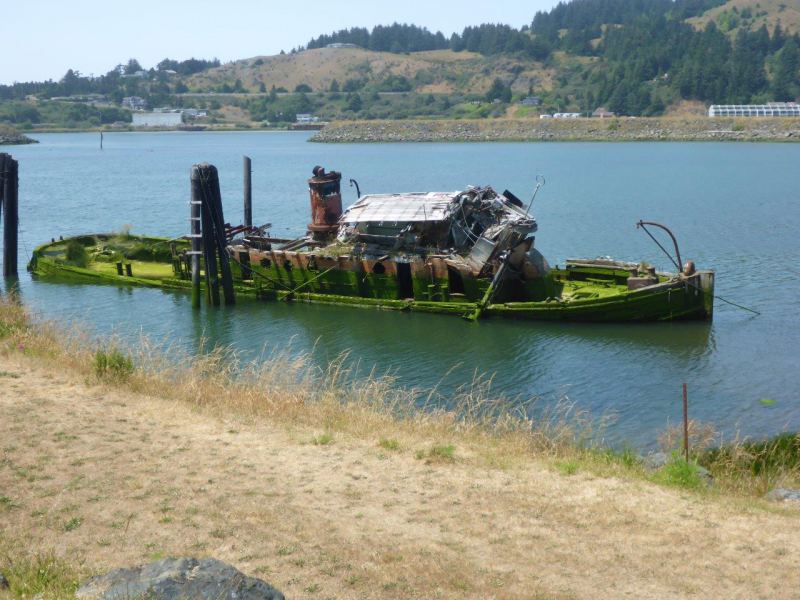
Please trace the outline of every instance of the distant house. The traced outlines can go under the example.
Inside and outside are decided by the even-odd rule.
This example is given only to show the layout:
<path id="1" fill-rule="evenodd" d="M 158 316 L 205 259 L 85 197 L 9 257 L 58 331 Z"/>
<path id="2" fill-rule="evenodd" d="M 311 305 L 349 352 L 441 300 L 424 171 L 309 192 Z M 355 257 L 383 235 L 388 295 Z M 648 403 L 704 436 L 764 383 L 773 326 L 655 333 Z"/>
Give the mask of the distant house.
<path id="1" fill-rule="evenodd" d="M 201 110 L 193 108 L 189 108 L 187 109 L 183 109 L 184 118 L 193 119 L 203 118 L 207 116 L 207 112 L 205 110 Z"/>
<path id="2" fill-rule="evenodd" d="M 711 105 L 708 112 L 708 117 L 800 117 L 800 105 L 794 102 L 774 102 L 760 105 Z"/>
<path id="3" fill-rule="evenodd" d="M 181 111 L 164 112 L 162 108 L 162 112 L 135 112 L 132 116 L 132 123 L 134 127 L 177 127 L 183 123 L 183 116 Z"/>
<path id="4" fill-rule="evenodd" d="M 541 119 L 552 119 L 553 117 L 553 115 L 549 114 L 543 114 L 539 115 L 540 120 Z"/>
<path id="5" fill-rule="evenodd" d="M 319 117 L 313 116 L 310 114 L 296 114 L 296 123 L 315 123 L 319 121 Z"/>
<path id="6" fill-rule="evenodd" d="M 617 115 L 613 112 L 608 110 L 603 107 L 598 107 L 592 114 L 592 118 L 611 118 Z"/>
<path id="7" fill-rule="evenodd" d="M 121 102 L 121 106 L 128 109 L 135 111 L 139 111 L 146 110 L 148 107 L 147 102 L 143 98 L 136 96 L 130 97 L 124 97 Z"/>
<path id="8" fill-rule="evenodd" d="M 326 48 L 338 49 L 351 48 L 359 48 L 359 46 L 355 44 L 351 43 L 332 43 L 327 45 L 326 44 Z"/>
<path id="9" fill-rule="evenodd" d="M 123 78 L 137 78 L 144 79 L 148 77 L 148 72 L 143 70 L 142 70 L 135 71 L 137 72 L 122 75 Z"/>
<path id="10" fill-rule="evenodd" d="M 563 113 L 557 113 L 553 114 L 553 119 L 575 119 L 581 117 L 581 113 L 565 112 Z"/>
<path id="11" fill-rule="evenodd" d="M 541 99 L 536 96 L 527 96 L 520 101 L 520 104 L 526 106 L 539 106 L 541 103 Z"/>

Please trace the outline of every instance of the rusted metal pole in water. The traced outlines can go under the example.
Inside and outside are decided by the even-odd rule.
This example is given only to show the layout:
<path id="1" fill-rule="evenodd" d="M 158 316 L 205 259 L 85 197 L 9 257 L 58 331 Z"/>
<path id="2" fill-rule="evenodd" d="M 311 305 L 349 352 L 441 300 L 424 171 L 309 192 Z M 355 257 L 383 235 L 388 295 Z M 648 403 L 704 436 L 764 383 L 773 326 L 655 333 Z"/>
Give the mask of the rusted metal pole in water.
<path id="1" fill-rule="evenodd" d="M 253 227 L 252 214 L 252 190 L 251 181 L 252 171 L 251 158 L 247 156 L 243 156 L 243 163 L 244 189 L 244 225 L 249 228 Z"/>
<path id="2" fill-rule="evenodd" d="M 18 163 L 11 155 L 3 153 L 0 157 L 0 209 L 0 213 L 4 213 L 3 220 L 3 276 L 8 277 L 16 277 L 18 273 L 17 269 L 18 255 Z"/>
<path id="3" fill-rule="evenodd" d="M 684 453 L 687 464 L 689 460 L 689 444 L 688 421 L 688 403 L 687 384 L 683 382 L 683 415 L 684 437 Z"/>
<path id="4" fill-rule="evenodd" d="M 201 202 L 202 195 L 200 170 L 196 164 L 191 171 L 190 227 L 191 251 L 192 304 L 192 308 L 200 309 L 200 255 L 202 251 L 201 238 Z"/>

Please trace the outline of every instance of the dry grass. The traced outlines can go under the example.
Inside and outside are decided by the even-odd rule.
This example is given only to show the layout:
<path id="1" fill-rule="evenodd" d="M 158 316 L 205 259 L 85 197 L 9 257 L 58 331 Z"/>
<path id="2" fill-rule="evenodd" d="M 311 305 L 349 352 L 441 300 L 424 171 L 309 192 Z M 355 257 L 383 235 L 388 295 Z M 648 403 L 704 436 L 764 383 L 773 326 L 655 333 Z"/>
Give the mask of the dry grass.
<path id="1" fill-rule="evenodd" d="M 292 91 L 300 84 L 310 85 L 314 92 L 327 92 L 334 79 L 341 85 L 349 79 L 366 79 L 380 81 L 391 75 L 402 76 L 412 80 L 421 72 L 429 83 L 416 90 L 422 93 L 451 93 L 455 91 L 468 91 L 472 93 L 482 93 L 488 90 L 495 75 L 517 81 L 515 91 L 527 91 L 529 83 L 536 81 L 541 88 L 550 89 L 554 75 L 553 69 L 547 69 L 539 62 L 506 57 L 485 57 L 475 53 L 445 50 L 399 54 L 358 49 L 334 49 L 322 48 L 284 55 L 255 57 L 234 62 L 192 76 L 186 84 L 192 89 L 207 90 L 225 83 L 232 86 L 238 79 L 249 92 L 257 92 L 262 81 L 268 89 L 273 85 Z"/>
<path id="2" fill-rule="evenodd" d="M 716 20 L 723 12 L 732 12 L 735 7 L 740 14 L 743 9 L 748 8 L 752 11 L 754 18 L 750 28 L 753 32 L 765 24 L 771 33 L 778 22 L 785 32 L 796 33 L 800 30 L 800 0 L 756 0 L 729 0 L 725 3 L 707 11 L 703 15 L 689 19 L 688 22 L 698 29 L 704 29 L 710 21 Z M 731 35 L 735 35 L 737 29 L 731 30 Z M 764 11 L 766 15 L 755 15 Z"/>
<path id="3" fill-rule="evenodd" d="M 458 438 L 459 443 L 486 449 L 481 458 L 493 463 L 504 457 L 533 453 L 556 457 L 562 452 L 572 451 L 591 437 L 591 421 L 565 401 L 533 421 L 524 407 L 492 394 L 491 381 L 478 375 L 446 399 L 435 389 L 422 391 L 397 387 L 393 377 L 373 373 L 360 377 L 344 353 L 323 369 L 313 366 L 310 355 L 293 355 L 288 352 L 276 352 L 245 363 L 232 348 L 210 348 L 190 357 L 181 349 L 154 344 L 143 337 L 133 348 L 109 339 L 98 345 L 75 331 L 63 332 L 49 322 L 30 326 L 23 308 L 9 301 L 0 304 L 0 336 L 6 333 L 6 347 L 62 365 L 77 373 L 125 387 L 131 391 L 187 403 L 219 416 L 235 415 L 247 421 L 262 419 L 294 427 L 307 427 L 329 432 L 340 432 L 364 439 L 411 437 L 446 443 Z M 98 360 L 121 354 L 131 359 L 135 369 L 125 368 L 125 377 L 109 381 L 105 368 L 98 369 Z"/>
<path id="4" fill-rule="evenodd" d="M 489 382 L 479 378 L 461 391 L 455 410 L 435 410 L 436 394 L 398 391 L 389 377 L 354 378 L 343 359 L 320 372 L 303 359 L 278 354 L 258 363 L 241 363 L 231 351 L 215 350 L 195 359 L 191 371 L 145 343 L 129 352 L 137 368 L 97 369 L 95 344 L 46 324 L 30 325 L 23 309 L 8 301 L 0 306 L 0 570 L 8 571 L 15 596 L 69 597 L 77 579 L 90 573 L 170 555 L 212 555 L 273 583 L 292 598 L 633 597 L 789 597 L 800 584 L 797 511 L 702 490 L 689 492 L 653 486 L 633 455 L 582 449 L 581 417 L 563 409 L 538 423 L 489 401 Z M 107 358 L 115 355 L 114 343 L 102 345 Z"/>

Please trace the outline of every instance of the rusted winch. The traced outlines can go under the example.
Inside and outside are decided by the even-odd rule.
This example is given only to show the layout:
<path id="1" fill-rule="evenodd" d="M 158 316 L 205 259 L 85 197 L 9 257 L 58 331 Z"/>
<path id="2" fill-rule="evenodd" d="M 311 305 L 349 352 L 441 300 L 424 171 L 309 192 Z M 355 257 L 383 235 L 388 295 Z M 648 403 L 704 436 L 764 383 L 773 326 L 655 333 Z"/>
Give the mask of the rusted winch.
<path id="1" fill-rule="evenodd" d="M 342 213 L 342 204 L 340 188 L 341 173 L 333 171 L 326 173 L 323 167 L 315 166 L 312 172 L 314 176 L 308 180 L 311 206 L 311 212 L 312 222 L 307 226 L 314 240 L 324 241 L 332 237 L 338 229 L 338 221 Z"/>

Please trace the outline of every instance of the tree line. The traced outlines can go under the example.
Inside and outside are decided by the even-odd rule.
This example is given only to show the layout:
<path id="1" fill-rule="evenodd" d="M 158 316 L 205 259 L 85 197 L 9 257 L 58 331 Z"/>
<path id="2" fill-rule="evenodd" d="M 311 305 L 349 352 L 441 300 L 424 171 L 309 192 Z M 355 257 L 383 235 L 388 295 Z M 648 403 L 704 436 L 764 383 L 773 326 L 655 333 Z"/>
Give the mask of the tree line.
<path id="1" fill-rule="evenodd" d="M 0 100 L 23 100 L 30 95 L 35 95 L 43 99 L 62 96 L 97 94 L 105 95 L 118 102 L 125 96 L 137 95 L 151 97 L 155 100 L 161 100 L 171 93 L 179 93 L 188 91 L 181 81 L 171 81 L 168 71 L 172 71 L 181 76 L 187 76 L 221 65 L 218 59 L 209 60 L 192 58 L 182 61 L 165 58 L 154 68 L 145 70 L 136 58 L 131 58 L 126 64 L 119 64 L 106 73 L 98 76 L 88 76 L 70 68 L 59 81 L 27 82 L 0 86 Z M 145 78 L 135 77 L 136 73 L 144 72 Z"/>
<path id="2" fill-rule="evenodd" d="M 565 103 L 577 103 L 584 111 L 602 105 L 619 114 L 639 115 L 660 114 L 669 103 L 681 98 L 713 103 L 743 103 L 792 100 L 800 95 L 800 35 L 784 33 L 779 23 L 771 32 L 764 26 L 754 30 L 749 26 L 758 7 L 733 10 L 718 17 L 719 26 L 713 21 L 700 31 L 685 21 L 721 4 L 725 0 L 573 0 L 560 3 L 550 11 L 537 12 L 531 23 L 519 29 L 503 24 L 484 24 L 467 28 L 447 38 L 440 32 L 433 33 L 424 28 L 403 24 L 377 27 L 370 31 L 365 28 L 346 29 L 313 39 L 307 48 L 319 48 L 331 43 L 352 43 L 371 50 L 391 52 L 413 52 L 435 49 L 476 52 L 488 56 L 504 54 L 534 59 L 558 67 L 552 56 L 555 51 L 596 59 L 590 67 L 565 69 L 559 75 L 560 84 L 572 91 L 564 99 Z M 733 23 L 739 27 L 735 36 L 725 35 Z"/>

